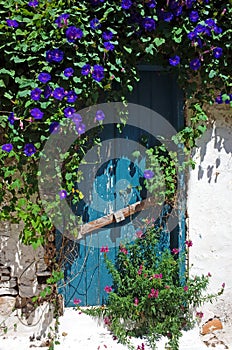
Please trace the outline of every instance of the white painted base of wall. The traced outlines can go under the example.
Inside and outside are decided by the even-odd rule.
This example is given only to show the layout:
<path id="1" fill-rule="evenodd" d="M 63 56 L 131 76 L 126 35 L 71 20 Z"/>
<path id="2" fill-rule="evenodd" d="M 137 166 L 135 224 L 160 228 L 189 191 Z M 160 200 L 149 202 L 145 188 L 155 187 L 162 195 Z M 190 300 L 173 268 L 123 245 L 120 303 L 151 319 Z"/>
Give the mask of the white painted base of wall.
<path id="1" fill-rule="evenodd" d="M 190 249 L 190 253 L 189 260 L 193 267 L 191 271 L 192 275 L 206 274 L 211 273 L 209 292 L 215 292 L 221 289 L 222 283 L 225 283 L 225 292 L 214 304 L 208 304 L 203 308 L 203 312 L 211 311 L 211 315 L 219 317 L 223 321 L 232 324 L 232 119 L 226 111 L 214 108 L 209 113 L 213 114 L 216 119 L 210 126 L 198 143 L 199 148 L 195 152 L 194 159 L 196 162 L 196 166 L 195 170 L 191 170 L 188 185 L 188 191 L 187 208 L 189 217 L 188 224 L 189 238 L 193 241 L 193 245 Z"/>
<path id="2" fill-rule="evenodd" d="M 65 309 L 64 316 L 60 317 L 59 336 L 60 345 L 55 346 L 56 350 L 80 350 L 84 349 L 93 350 L 126 350 L 127 348 L 111 338 L 112 336 L 103 325 L 90 317 L 71 308 Z M 199 334 L 199 327 L 197 327 L 192 330 L 184 333 L 180 341 L 180 350 L 222 350 L 226 349 L 224 343 L 228 346 L 227 350 L 232 348 L 232 335 L 230 335 L 230 331 L 225 329 L 206 336 L 202 339 Z M 29 333 L 21 330 L 21 332 L 15 332 L 12 336 L 12 333 L 7 334 L 5 339 L 0 338 L 0 350 L 30 350 L 33 345 L 39 346 L 46 341 L 44 340 L 29 342 Z M 216 337 L 220 340 L 218 341 L 214 340 L 215 347 L 208 347 L 202 340 L 208 341 L 210 337 Z M 165 350 L 166 339 L 163 339 L 157 343 L 157 350 Z M 132 341 L 136 347 L 145 341 L 142 339 L 136 339 Z M 230 339 L 225 340 L 225 336 L 224 332 L 228 334 Z M 149 349 L 146 345 L 144 349 L 149 350 Z"/>

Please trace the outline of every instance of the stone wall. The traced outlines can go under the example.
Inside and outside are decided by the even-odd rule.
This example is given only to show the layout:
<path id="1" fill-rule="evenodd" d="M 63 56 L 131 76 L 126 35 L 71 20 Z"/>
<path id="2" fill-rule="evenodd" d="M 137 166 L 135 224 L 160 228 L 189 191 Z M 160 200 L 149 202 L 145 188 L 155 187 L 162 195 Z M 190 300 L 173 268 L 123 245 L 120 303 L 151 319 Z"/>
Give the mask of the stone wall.
<path id="1" fill-rule="evenodd" d="M 32 325 L 38 321 L 37 318 L 41 311 L 35 309 L 31 299 L 34 296 L 38 295 L 46 285 L 46 279 L 50 274 L 45 263 L 44 258 L 46 254 L 45 250 L 41 247 L 35 250 L 30 246 L 26 246 L 20 243 L 19 238 L 19 234 L 22 227 L 16 224 L 11 224 L 7 222 L 1 222 L 0 225 L 0 332 L 13 327 L 12 325 L 19 321 L 22 317 L 24 319 L 23 324 L 26 325 Z"/>

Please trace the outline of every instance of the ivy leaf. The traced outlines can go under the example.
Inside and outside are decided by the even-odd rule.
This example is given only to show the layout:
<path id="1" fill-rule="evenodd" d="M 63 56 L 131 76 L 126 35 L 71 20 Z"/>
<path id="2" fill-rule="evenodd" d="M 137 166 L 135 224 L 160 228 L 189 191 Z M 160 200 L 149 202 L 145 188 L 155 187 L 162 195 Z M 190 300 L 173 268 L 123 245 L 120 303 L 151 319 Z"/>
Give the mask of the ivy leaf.
<path id="1" fill-rule="evenodd" d="M 158 47 L 165 43 L 166 40 L 163 38 L 158 38 L 158 37 L 154 39 L 154 42 L 157 47 Z"/>

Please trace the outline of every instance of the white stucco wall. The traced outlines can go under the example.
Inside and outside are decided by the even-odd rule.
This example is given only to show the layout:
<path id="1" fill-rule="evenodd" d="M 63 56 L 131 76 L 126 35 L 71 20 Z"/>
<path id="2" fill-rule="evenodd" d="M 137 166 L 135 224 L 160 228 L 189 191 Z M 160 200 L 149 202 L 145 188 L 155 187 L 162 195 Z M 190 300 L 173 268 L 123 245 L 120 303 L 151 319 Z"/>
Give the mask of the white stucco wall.
<path id="1" fill-rule="evenodd" d="M 221 288 L 222 283 L 225 283 L 225 292 L 219 299 L 212 304 L 208 304 L 203 308 L 206 318 L 217 316 L 223 321 L 227 321 L 232 323 L 232 113 L 228 106 L 220 106 L 209 109 L 209 116 L 211 120 L 207 131 L 198 141 L 199 148 L 195 150 L 194 159 L 196 162 L 196 168 L 190 172 L 188 187 L 187 209 L 189 218 L 188 221 L 188 230 L 190 239 L 194 242 L 190 250 L 190 264 L 194 264 L 191 270 L 191 274 L 206 274 L 210 272 L 212 276 L 210 279 L 209 292 L 215 292 Z"/>

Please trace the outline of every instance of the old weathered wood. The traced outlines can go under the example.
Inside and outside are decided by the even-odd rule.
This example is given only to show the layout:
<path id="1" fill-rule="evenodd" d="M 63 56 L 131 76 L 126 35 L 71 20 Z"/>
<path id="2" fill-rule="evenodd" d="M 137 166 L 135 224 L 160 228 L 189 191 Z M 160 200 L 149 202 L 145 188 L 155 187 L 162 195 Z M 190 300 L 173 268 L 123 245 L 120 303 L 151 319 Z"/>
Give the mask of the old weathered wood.
<path id="1" fill-rule="evenodd" d="M 155 199 L 150 197 L 141 201 L 139 201 L 120 210 L 111 214 L 107 215 L 95 220 L 85 224 L 81 227 L 80 234 L 83 236 L 91 232 L 116 222 L 122 221 L 123 220 L 118 220 L 119 217 L 125 218 L 143 210 L 144 210 L 155 205 Z"/>

